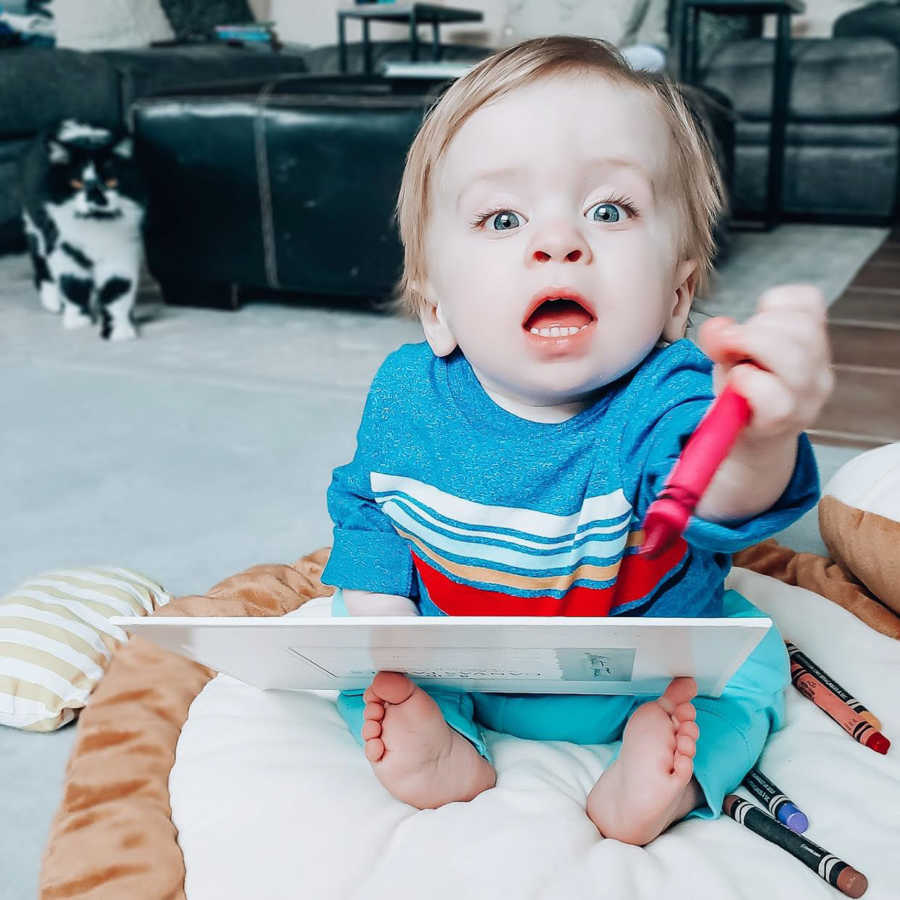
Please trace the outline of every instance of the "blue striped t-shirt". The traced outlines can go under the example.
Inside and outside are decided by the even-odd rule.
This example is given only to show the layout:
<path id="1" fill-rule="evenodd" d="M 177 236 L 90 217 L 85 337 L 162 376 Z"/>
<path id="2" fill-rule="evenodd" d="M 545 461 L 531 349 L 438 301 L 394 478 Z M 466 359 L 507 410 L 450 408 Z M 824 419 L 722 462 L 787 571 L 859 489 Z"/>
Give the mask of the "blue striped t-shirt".
<path id="1" fill-rule="evenodd" d="M 692 517 L 683 539 L 654 561 L 638 555 L 643 517 L 713 397 L 710 360 L 689 340 L 653 350 L 637 368 L 602 390 L 592 404 L 562 424 L 527 421 L 500 408 L 485 392 L 467 360 L 458 350 L 448 357 L 436 357 L 426 343 L 405 345 L 390 355 L 376 374 L 367 399 L 352 461 L 334 471 L 327 504 L 334 523 L 333 549 L 322 580 L 329 585 L 413 597 L 423 614 L 488 615 L 594 615 L 719 616 L 730 554 L 785 528 L 818 501 L 818 471 L 807 436 L 800 436 L 794 473 L 780 500 L 769 510 L 744 522 L 715 523 Z"/>

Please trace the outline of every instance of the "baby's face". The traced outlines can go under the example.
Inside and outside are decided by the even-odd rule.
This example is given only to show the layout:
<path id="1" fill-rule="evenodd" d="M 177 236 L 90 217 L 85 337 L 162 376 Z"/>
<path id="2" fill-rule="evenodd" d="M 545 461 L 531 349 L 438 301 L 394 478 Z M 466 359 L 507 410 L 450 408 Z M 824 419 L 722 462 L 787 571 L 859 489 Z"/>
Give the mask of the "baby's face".
<path id="1" fill-rule="evenodd" d="M 435 171 L 431 213 L 426 232 L 427 281 L 423 293 L 439 312 L 428 311 L 422 319 L 431 346 L 443 356 L 458 344 L 489 394 L 517 406 L 558 406 L 575 403 L 632 368 L 651 350 L 665 330 L 668 338 L 680 333 L 691 297 L 677 290 L 695 267 L 676 258 L 678 215 L 667 177 L 669 128 L 650 95 L 592 74 L 556 75 L 517 90 L 475 112 L 455 136 Z"/>

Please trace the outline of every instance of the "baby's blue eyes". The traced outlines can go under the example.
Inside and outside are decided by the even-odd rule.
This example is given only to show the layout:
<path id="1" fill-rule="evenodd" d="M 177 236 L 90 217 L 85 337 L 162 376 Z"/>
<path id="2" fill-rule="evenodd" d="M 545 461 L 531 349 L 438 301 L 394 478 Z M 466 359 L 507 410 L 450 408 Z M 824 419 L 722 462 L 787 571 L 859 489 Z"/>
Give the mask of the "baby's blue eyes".
<path id="1" fill-rule="evenodd" d="M 519 227 L 520 221 L 516 213 L 508 211 L 504 211 L 494 216 L 491 223 L 493 230 L 500 231 L 508 230 Z"/>
<path id="2" fill-rule="evenodd" d="M 590 209 L 594 211 L 591 217 L 593 221 L 609 223 L 614 223 L 620 221 L 620 215 L 618 207 L 614 203 L 605 202 L 597 204 Z"/>
<path id="3" fill-rule="evenodd" d="M 588 210 L 588 216 L 591 221 L 607 224 L 615 224 L 625 219 L 636 215 L 636 211 L 630 202 L 623 198 L 614 202 L 608 201 L 597 203 Z M 502 232 L 512 230 L 521 226 L 522 220 L 518 214 L 511 210 L 494 211 L 478 216 L 472 224 L 476 227 L 482 227 L 487 223 L 489 230 L 493 232 Z"/>

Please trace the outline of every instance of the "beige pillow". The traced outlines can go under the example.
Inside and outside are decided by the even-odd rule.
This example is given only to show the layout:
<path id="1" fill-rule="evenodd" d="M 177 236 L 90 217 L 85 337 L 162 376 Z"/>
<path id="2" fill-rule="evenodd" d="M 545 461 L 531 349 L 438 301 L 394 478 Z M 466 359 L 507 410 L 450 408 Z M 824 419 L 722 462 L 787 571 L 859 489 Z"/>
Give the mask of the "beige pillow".
<path id="1" fill-rule="evenodd" d="M 154 41 L 171 40 L 176 36 L 158 0 L 56 0 L 53 6 L 57 46 L 78 50 L 100 50 L 145 47 Z"/>
<path id="2" fill-rule="evenodd" d="M 847 570 L 884 605 L 900 616 L 900 461 L 900 442 L 886 445 L 864 452 L 845 463 L 824 486 L 818 508 L 820 531 L 831 557 Z"/>
<path id="3" fill-rule="evenodd" d="M 161 586 L 134 571 L 115 567 L 92 567 L 52 571 L 30 579 L 0 600 L 0 724 L 32 731 L 52 731 L 72 720 L 87 703 L 89 695 L 102 676 L 114 649 L 128 638 L 124 631 L 108 621 L 114 615 L 147 615 L 171 599 Z"/>

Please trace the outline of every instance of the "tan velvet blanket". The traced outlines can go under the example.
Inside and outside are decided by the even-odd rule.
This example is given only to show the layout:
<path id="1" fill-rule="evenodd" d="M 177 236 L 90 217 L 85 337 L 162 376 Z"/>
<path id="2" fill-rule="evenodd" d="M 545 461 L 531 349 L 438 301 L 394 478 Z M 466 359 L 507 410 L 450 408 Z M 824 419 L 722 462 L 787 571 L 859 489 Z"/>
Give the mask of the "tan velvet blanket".
<path id="1" fill-rule="evenodd" d="M 168 778 L 175 759 L 176 745 L 191 703 L 216 672 L 135 637 L 115 651 L 108 668 L 80 716 L 77 736 L 67 768 L 62 801 L 52 823 L 42 863 L 39 897 L 93 900 L 183 900 L 185 868 L 169 805 Z M 328 556 L 327 547 L 302 558 L 295 565 L 259 565 L 219 583 L 207 595 L 180 597 L 158 611 L 159 616 L 279 616 L 296 609 L 312 597 L 329 595 L 334 591 L 318 581 Z"/>
<path id="2" fill-rule="evenodd" d="M 67 768 L 62 803 L 53 821 L 43 861 L 40 883 L 41 899 L 76 898 L 83 900 L 184 900 L 184 862 L 171 816 L 167 781 L 175 758 L 177 742 L 191 703 L 215 672 L 134 637 L 114 654 L 107 671 L 79 718 L 77 738 Z M 325 547 L 291 565 L 259 565 L 219 583 L 207 595 L 178 598 L 159 611 L 158 615 L 213 616 L 278 616 L 292 611 L 311 598 L 333 593 L 319 580 L 329 553 Z M 734 563 L 823 594 L 886 635 L 900 638 L 900 619 L 871 596 L 839 566 L 819 556 L 796 553 L 770 540 L 737 554 Z"/>
<path id="3" fill-rule="evenodd" d="M 750 569 L 776 578 L 786 583 L 799 586 L 820 594 L 841 606 L 874 629 L 893 638 L 900 638 L 900 617 L 870 593 L 862 583 L 856 579 L 850 571 L 835 560 L 810 553 L 798 553 L 770 539 L 735 554 L 733 558 L 734 565 Z"/>

